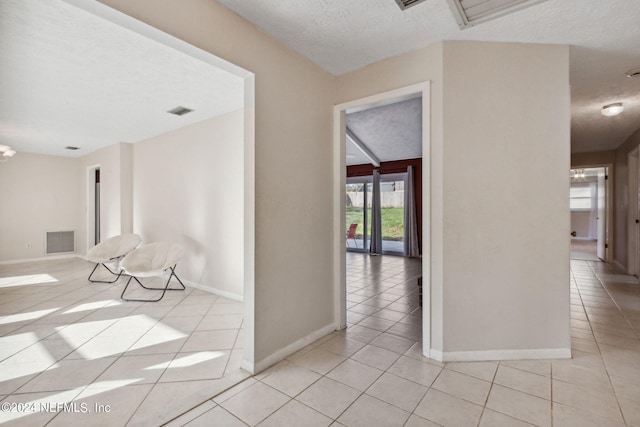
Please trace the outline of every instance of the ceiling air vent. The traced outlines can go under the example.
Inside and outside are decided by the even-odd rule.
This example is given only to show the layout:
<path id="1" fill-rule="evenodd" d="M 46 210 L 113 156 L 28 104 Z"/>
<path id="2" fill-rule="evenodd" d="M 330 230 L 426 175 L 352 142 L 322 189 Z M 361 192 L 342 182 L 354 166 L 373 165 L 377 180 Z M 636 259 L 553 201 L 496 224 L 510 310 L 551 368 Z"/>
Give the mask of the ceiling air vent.
<path id="1" fill-rule="evenodd" d="M 79 148 L 80 147 L 72 146 L 66 146 L 65 149 L 68 150 L 78 150 Z"/>
<path id="2" fill-rule="evenodd" d="M 174 115 L 181 116 L 189 113 L 193 111 L 195 110 L 193 110 L 182 106 L 178 106 L 168 111 L 167 112 Z"/>
<path id="3" fill-rule="evenodd" d="M 462 29 L 493 19 L 503 16 L 545 1 L 547 0 L 448 0 L 451 9 L 459 25 Z"/>
<path id="4" fill-rule="evenodd" d="M 426 0 L 395 0 L 399 7 L 403 10 L 416 5 L 425 1 Z"/>

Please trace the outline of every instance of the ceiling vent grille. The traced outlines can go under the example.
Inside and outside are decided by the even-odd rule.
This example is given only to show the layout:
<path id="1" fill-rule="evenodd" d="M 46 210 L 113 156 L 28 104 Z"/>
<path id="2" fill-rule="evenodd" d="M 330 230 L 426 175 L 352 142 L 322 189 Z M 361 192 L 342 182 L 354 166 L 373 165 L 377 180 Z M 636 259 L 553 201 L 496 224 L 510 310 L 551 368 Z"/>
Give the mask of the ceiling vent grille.
<path id="1" fill-rule="evenodd" d="M 182 116 L 186 114 L 190 113 L 195 110 L 193 110 L 182 106 L 178 106 L 166 112 L 179 116 Z"/>
<path id="2" fill-rule="evenodd" d="M 545 1 L 547 0 L 448 0 L 451 9 L 459 25 L 462 29 L 490 20 L 503 16 Z"/>
<path id="3" fill-rule="evenodd" d="M 74 151 L 79 149 L 79 147 L 73 146 L 66 146 L 65 148 L 66 150 L 70 150 Z"/>
<path id="4" fill-rule="evenodd" d="M 425 1 L 426 0 L 395 0 L 399 7 L 403 10 L 421 3 Z"/>

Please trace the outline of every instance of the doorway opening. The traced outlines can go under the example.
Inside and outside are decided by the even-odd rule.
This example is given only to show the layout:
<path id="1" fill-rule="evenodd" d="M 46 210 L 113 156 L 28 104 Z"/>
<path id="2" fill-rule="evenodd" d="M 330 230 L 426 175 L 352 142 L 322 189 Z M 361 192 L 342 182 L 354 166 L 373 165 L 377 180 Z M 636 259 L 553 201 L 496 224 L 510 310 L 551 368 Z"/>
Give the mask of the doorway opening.
<path id="1" fill-rule="evenodd" d="M 638 277 L 640 274 L 640 198 L 639 194 L 640 188 L 640 149 L 637 148 L 628 154 L 628 168 L 629 172 L 628 191 L 628 221 L 627 228 L 628 238 L 627 240 L 628 274 Z"/>
<path id="2" fill-rule="evenodd" d="M 404 268 L 402 288 L 408 292 L 401 297 L 406 305 L 420 302 L 424 313 L 418 320 L 419 331 L 417 341 L 421 341 L 422 353 L 428 356 L 431 346 L 430 259 L 429 192 L 429 161 L 423 161 L 421 153 L 429 154 L 429 81 L 334 106 L 334 169 L 336 173 L 334 192 L 335 248 L 335 268 L 334 273 L 336 326 L 340 329 L 354 325 L 353 306 L 367 303 L 356 301 L 363 298 L 371 300 L 373 308 L 363 307 L 362 315 L 369 315 L 371 310 L 385 310 L 389 307 L 379 308 L 378 304 L 386 304 L 385 296 L 394 295 L 395 290 L 379 289 L 372 283 L 354 291 L 353 285 L 349 287 L 349 301 L 346 296 L 350 278 L 361 276 L 365 281 L 374 276 L 386 278 L 390 273 L 378 269 Z M 355 113 L 363 113 L 363 121 L 369 124 L 380 122 L 372 118 L 374 110 L 412 100 L 420 106 L 420 112 L 417 117 L 420 133 L 418 140 L 420 155 L 402 156 L 403 142 L 393 139 L 387 152 L 381 147 L 371 149 L 366 131 L 352 126 L 348 116 Z M 385 255 L 377 262 L 367 254 L 406 254 L 407 228 L 411 228 L 421 239 L 424 255 L 410 259 L 418 263 L 417 268 L 390 266 L 392 257 Z M 409 181 L 406 176 L 414 177 L 415 198 L 410 198 L 412 206 L 408 208 L 406 194 Z M 415 210 L 417 199 L 421 208 L 411 221 L 407 213 Z M 419 163 L 419 173 L 413 172 L 411 160 Z M 376 228 L 378 226 L 379 249 L 375 250 Z M 350 252 L 363 252 L 356 261 Z M 409 288 L 411 279 L 415 281 L 415 293 Z M 394 315 L 392 306 L 384 315 Z M 421 309 L 416 309 L 412 316 L 419 315 Z M 403 310 L 407 308 L 399 304 L 395 308 Z M 363 319 L 373 324 L 378 321 Z M 347 319 L 347 306 L 351 317 Z M 387 284 L 383 280 L 380 288 Z"/>
<path id="3" fill-rule="evenodd" d="M 602 166 L 571 169 L 570 196 L 571 226 L 571 259 L 610 262 L 612 257 L 611 251 L 612 245 L 610 241 L 610 224 L 611 220 L 610 207 L 611 190 L 609 176 L 610 166 Z"/>
<path id="4" fill-rule="evenodd" d="M 100 220 L 101 216 L 100 175 L 100 165 L 88 166 L 87 173 L 87 250 L 100 243 Z"/>

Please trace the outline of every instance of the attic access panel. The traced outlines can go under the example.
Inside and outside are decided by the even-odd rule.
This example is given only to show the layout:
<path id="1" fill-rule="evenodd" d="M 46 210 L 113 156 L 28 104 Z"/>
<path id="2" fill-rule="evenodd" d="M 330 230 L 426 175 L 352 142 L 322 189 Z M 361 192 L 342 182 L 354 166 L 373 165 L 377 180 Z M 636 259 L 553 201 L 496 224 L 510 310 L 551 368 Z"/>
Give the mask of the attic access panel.
<path id="1" fill-rule="evenodd" d="M 459 25 L 462 29 L 508 14 L 513 13 L 517 11 L 545 1 L 547 0 L 448 0 L 450 8 L 456 19 Z"/>

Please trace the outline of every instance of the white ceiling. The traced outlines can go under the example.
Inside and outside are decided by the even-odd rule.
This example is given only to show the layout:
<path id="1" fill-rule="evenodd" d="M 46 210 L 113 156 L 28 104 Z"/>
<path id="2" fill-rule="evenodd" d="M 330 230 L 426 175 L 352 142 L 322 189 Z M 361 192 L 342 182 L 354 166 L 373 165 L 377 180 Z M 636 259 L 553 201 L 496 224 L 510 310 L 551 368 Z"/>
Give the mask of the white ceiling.
<path id="1" fill-rule="evenodd" d="M 382 163 L 396 160 L 422 158 L 422 97 L 404 100 L 390 104 L 346 114 L 346 126 Z M 348 137 L 348 143 L 346 147 L 347 158 L 346 165 L 353 165 L 371 163 L 370 159 L 362 154 L 361 150 L 357 149 Z"/>
<path id="2" fill-rule="evenodd" d="M 118 142 L 135 142 L 241 108 L 243 104 L 243 82 L 241 78 L 86 12 L 59 0 L 0 0 L 0 137 L 0 144 L 10 145 L 19 152 L 29 152 L 76 157 Z M 179 117 L 165 112 L 177 106 L 190 107 L 195 112 Z M 68 145 L 81 147 L 76 151 L 63 150 Z"/>
<path id="3" fill-rule="evenodd" d="M 628 69 L 640 67 L 640 0 L 548 0 L 513 13 L 463 30 L 459 28 L 446 0 L 427 0 L 402 12 L 394 0 L 217 0 L 333 74 L 339 75 L 360 68 L 377 61 L 445 40 L 458 40 L 564 44 L 571 44 L 572 137 L 572 152 L 596 151 L 615 148 L 637 129 L 640 123 L 640 77 L 629 79 L 624 74 Z M 623 114 L 612 118 L 602 117 L 600 111 L 603 104 L 620 101 L 626 105 Z"/>

